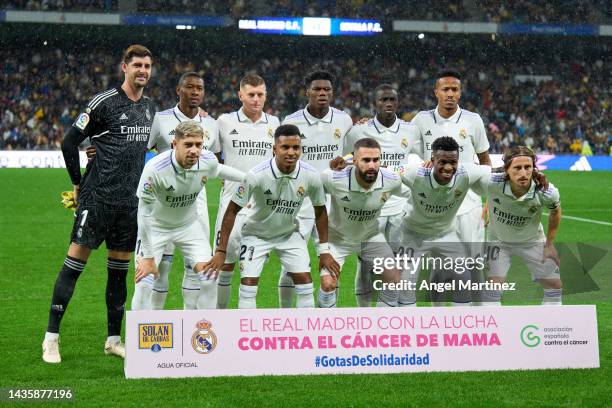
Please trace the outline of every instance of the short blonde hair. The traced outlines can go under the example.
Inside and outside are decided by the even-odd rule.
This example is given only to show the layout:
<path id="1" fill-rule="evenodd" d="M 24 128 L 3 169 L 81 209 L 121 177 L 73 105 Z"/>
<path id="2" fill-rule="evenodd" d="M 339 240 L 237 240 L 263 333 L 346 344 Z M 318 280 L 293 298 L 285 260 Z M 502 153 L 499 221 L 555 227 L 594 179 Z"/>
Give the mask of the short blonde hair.
<path id="1" fill-rule="evenodd" d="M 182 139 L 188 136 L 194 136 L 203 138 L 204 134 L 203 130 L 201 126 L 198 122 L 192 120 L 188 120 L 180 123 L 175 129 L 175 136 L 174 136 L 176 140 Z"/>

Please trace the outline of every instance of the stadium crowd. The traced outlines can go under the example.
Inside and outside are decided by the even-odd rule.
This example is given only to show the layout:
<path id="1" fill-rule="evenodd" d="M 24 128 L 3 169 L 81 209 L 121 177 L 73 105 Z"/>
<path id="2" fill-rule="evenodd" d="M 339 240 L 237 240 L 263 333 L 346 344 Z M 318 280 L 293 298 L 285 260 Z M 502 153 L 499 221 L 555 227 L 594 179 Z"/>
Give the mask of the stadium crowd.
<path id="1" fill-rule="evenodd" d="M 461 106 L 480 113 L 485 121 L 493 153 L 503 151 L 520 143 L 534 148 L 539 152 L 580 154 L 586 141 L 594 154 L 609 154 L 612 123 L 610 109 L 609 67 L 600 59 L 587 61 L 578 60 L 551 64 L 535 63 L 473 64 L 461 59 L 456 66 L 464 76 Z M 269 85 L 266 109 L 271 113 L 283 117 L 304 105 L 306 100 L 302 77 L 316 64 L 330 71 L 338 78 L 334 106 L 349 112 L 354 120 L 373 115 L 373 89 L 382 82 L 389 82 L 400 91 L 399 109 L 404 120 L 409 120 L 420 110 L 430 109 L 435 106 L 432 77 L 439 70 L 440 62 L 432 60 L 410 64 L 389 57 L 372 59 L 370 64 L 360 64 L 358 55 L 344 59 L 308 58 L 308 62 L 276 56 L 272 53 L 254 54 L 236 61 L 228 58 L 205 57 L 197 63 L 167 48 L 159 54 L 147 93 L 161 110 L 176 103 L 174 88 L 180 73 L 193 70 L 202 72 L 207 85 L 204 109 L 214 117 L 237 108 L 239 104 L 236 94 L 239 79 L 247 72 L 252 71 L 261 74 Z M 80 108 L 99 90 L 115 86 L 119 80 L 118 66 L 109 51 L 94 48 L 84 55 L 48 46 L 33 50 L 14 50 L 3 54 L 0 71 L 0 149 L 58 149 L 66 128 L 72 124 Z"/>
<path id="2" fill-rule="evenodd" d="M 145 13 L 227 15 L 237 18 L 259 16 L 316 16 L 391 19 L 471 21 L 504 22 L 559 23 L 569 23 L 580 24 L 610 22 L 612 18 L 612 7 L 607 0 L 564 0 L 553 2 L 543 0 L 519 0 L 510 2 L 498 0 L 434 0 L 426 2 L 411 1 L 403 2 L 388 0 L 299 0 L 295 1 L 283 0 L 270 1 L 256 0 L 233 0 L 227 1 L 217 0 L 202 2 L 194 0 L 137 0 L 134 12 Z M 2 0 L 0 4 L 0 9 L 60 11 L 117 12 L 119 0 Z"/>

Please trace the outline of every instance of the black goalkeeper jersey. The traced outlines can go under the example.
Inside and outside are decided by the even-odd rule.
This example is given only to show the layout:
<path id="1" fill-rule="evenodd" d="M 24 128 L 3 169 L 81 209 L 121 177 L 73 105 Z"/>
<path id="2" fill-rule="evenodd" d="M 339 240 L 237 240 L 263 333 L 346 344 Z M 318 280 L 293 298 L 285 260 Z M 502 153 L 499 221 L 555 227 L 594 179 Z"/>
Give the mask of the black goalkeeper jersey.
<path id="1" fill-rule="evenodd" d="M 86 206 L 102 204 L 116 208 L 133 208 L 138 206 L 138 199 L 135 193 L 144 165 L 148 139 L 155 111 L 154 103 L 145 95 L 135 102 L 128 98 L 121 88 L 117 87 L 94 96 L 89 103 L 85 112 L 81 113 L 72 126 L 81 133 L 80 143 L 88 137 L 96 150 L 93 160 L 89 163 L 80 183 L 79 204 Z"/>

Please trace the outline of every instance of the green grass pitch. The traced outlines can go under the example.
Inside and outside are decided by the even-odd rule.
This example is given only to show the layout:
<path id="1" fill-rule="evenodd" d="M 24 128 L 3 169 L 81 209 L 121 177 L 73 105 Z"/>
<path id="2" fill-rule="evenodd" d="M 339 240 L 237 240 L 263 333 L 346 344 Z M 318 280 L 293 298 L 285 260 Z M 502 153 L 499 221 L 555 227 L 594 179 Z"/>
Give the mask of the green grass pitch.
<path id="1" fill-rule="evenodd" d="M 121 360 L 104 356 L 102 349 L 106 334 L 106 314 L 104 298 L 106 275 L 104 250 L 94 252 L 78 284 L 62 326 L 62 364 L 54 367 L 41 361 L 41 347 L 53 285 L 66 253 L 73 214 L 59 206 L 59 192 L 71 187 L 66 172 L 61 169 L 1 169 L 0 180 L 3 192 L 0 207 L 1 244 L 0 249 L 2 313 L 0 388 L 30 388 L 71 387 L 75 395 L 75 404 L 90 406 L 226 406 L 408 406 L 526 406 L 539 407 L 612 406 L 612 306 L 606 301 L 597 302 L 598 312 L 601 368 L 585 370 L 555 370 L 495 372 L 397 374 L 389 375 L 344 375 L 214 378 L 163 380 L 125 380 Z M 550 180 L 560 188 L 564 215 L 611 223 L 612 172 L 577 173 L 569 172 L 547 172 Z M 611 242 L 612 226 L 564 219 L 558 237 L 558 242 Z M 267 266 L 261 282 L 259 307 L 274 307 L 277 303 L 276 285 L 278 262 L 274 256 Z M 181 261 L 176 256 L 167 308 L 180 308 Z M 345 266 L 343 279 L 346 289 L 341 291 L 340 306 L 354 306 L 352 286 L 354 258 Z M 212 225 L 217 207 L 219 184 L 209 183 L 208 191 Z M 237 290 L 233 287 L 231 306 L 236 307 Z M 128 305 L 134 286 L 129 284 Z"/>

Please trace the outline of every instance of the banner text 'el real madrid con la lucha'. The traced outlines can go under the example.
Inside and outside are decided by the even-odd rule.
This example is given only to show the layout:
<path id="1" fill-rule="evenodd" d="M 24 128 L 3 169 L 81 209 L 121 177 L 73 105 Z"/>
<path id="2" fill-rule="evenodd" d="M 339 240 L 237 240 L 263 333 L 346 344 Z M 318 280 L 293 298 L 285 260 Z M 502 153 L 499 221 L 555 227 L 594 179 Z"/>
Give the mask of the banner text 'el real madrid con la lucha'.
<path id="1" fill-rule="evenodd" d="M 492 370 L 599 367 L 599 357 L 596 315 L 594 306 L 525 306 L 521 307 L 403 308 L 274 309 L 183 311 L 150 311 L 128 312 L 126 331 L 126 352 L 125 371 L 128 378 L 190 377 L 232 375 L 270 375 Z"/>

